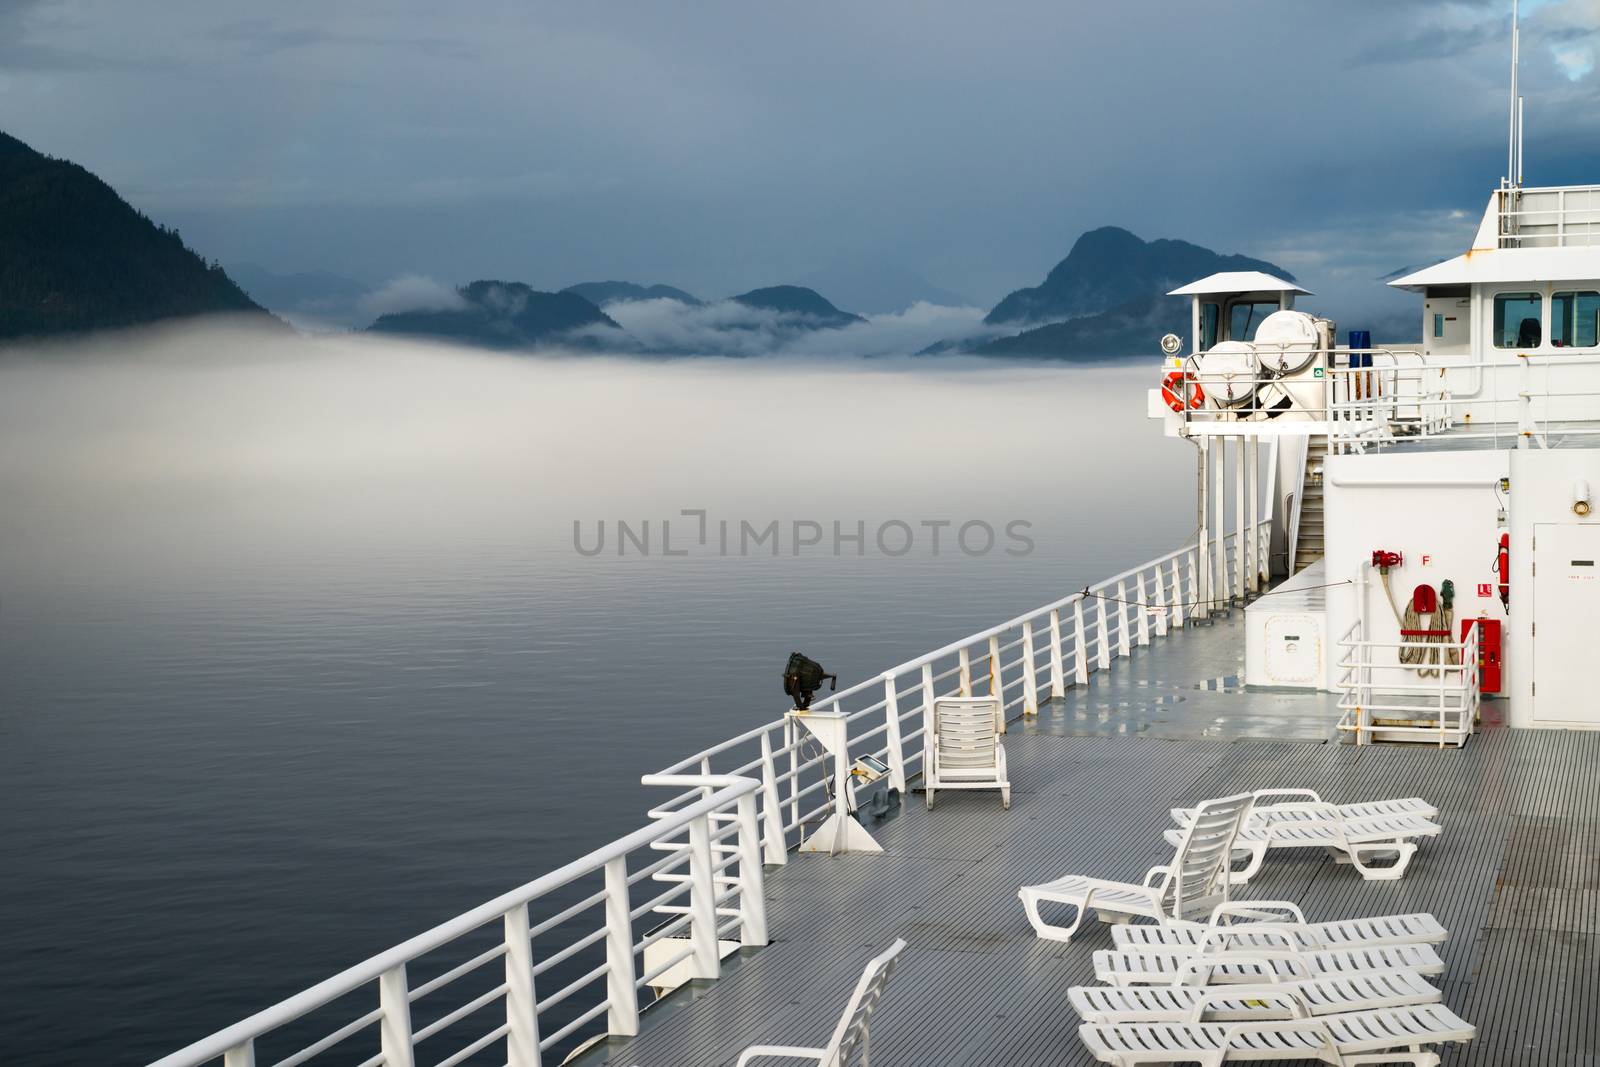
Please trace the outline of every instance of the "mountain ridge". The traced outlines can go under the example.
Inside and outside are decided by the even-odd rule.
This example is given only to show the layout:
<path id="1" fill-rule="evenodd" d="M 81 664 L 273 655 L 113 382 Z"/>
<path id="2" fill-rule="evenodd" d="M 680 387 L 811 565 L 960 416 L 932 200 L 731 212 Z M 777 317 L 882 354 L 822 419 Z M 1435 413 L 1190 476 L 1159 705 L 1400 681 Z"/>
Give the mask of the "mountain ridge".
<path id="1" fill-rule="evenodd" d="M 993 307 L 983 321 L 988 325 L 1030 327 L 1104 312 L 1149 293 L 1163 293 L 1195 279 L 1221 271 L 1262 271 L 1295 280 L 1288 272 L 1269 262 L 1238 254 L 1222 254 L 1187 241 L 1162 238 L 1147 242 L 1122 227 L 1104 226 L 1085 232 L 1075 241 L 1067 256 L 1054 266 L 1040 285 L 1013 291 Z"/>
<path id="2" fill-rule="evenodd" d="M 18 139 L 0 131 L 0 339 L 62 335 L 128 327 L 201 314 L 237 313 L 277 322 L 263 307 L 250 298 L 216 262 L 208 263 L 184 243 L 178 231 L 158 224 L 126 202 L 110 185 L 77 163 L 44 155 Z"/>

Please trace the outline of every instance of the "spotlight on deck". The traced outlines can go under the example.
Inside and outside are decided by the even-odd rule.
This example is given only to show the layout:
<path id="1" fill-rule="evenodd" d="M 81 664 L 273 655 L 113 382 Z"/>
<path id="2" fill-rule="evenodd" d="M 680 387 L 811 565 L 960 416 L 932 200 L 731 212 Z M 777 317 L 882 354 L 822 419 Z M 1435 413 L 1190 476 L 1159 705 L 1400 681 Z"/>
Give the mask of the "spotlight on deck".
<path id="1" fill-rule="evenodd" d="M 1172 356 L 1178 354 L 1182 346 L 1182 339 L 1177 334 L 1169 333 L 1162 337 L 1160 344 L 1162 351 L 1167 355 Z"/>
<path id="2" fill-rule="evenodd" d="M 803 710 L 808 708 L 815 693 L 825 679 L 829 681 L 831 692 L 836 688 L 837 676 L 826 672 L 820 664 L 799 652 L 793 652 L 789 658 L 783 676 L 784 692 L 792 698 L 796 709 Z"/>

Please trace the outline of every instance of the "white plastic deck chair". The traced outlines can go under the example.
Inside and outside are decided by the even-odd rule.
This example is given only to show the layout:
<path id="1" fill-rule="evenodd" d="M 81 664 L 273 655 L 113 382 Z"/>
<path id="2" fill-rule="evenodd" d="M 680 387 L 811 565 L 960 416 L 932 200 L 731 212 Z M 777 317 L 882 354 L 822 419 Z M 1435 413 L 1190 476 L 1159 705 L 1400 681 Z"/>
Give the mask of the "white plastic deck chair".
<path id="1" fill-rule="evenodd" d="M 1218 904 L 1227 903 L 1230 883 L 1229 870 L 1235 839 L 1251 810 L 1252 798 L 1248 793 L 1204 802 L 1183 834 L 1170 865 L 1150 868 L 1142 885 L 1075 876 L 1040 885 L 1020 888 L 1019 894 L 1031 924 L 1040 938 L 1068 942 L 1092 908 L 1103 922 L 1121 923 L 1138 914 L 1164 925 L 1171 920 L 1209 914 Z M 1076 912 L 1070 927 L 1046 924 L 1039 915 L 1039 904 L 1046 901 L 1075 906 Z"/>
<path id="2" fill-rule="evenodd" d="M 1236 843 L 1235 851 L 1248 857 L 1248 864 L 1232 873 L 1234 884 L 1242 884 L 1258 873 L 1271 847 L 1322 847 L 1340 863 L 1352 865 L 1367 880 L 1394 880 L 1403 876 L 1418 850 L 1417 838 L 1439 836 L 1442 827 L 1420 811 L 1433 809 L 1418 798 L 1361 805 L 1335 805 L 1324 802 L 1311 790 L 1260 790 L 1255 792 L 1255 806 Z M 1183 831 L 1175 828 L 1164 833 L 1169 843 L 1176 843 Z M 1181 826 L 1189 813 L 1183 809 L 1174 809 L 1172 813 Z"/>
<path id="3" fill-rule="evenodd" d="M 1427 1047 L 1448 1042 L 1464 1043 L 1474 1038 L 1475 1028 L 1441 1005 L 1434 1004 L 1259 1023 L 1090 1023 L 1079 1027 L 1080 1039 L 1098 1061 L 1117 1067 L 1166 1064 L 1199 1064 L 1210 1067 L 1241 1061 L 1306 1061 L 1350 1067 L 1355 1065 L 1407 1063 L 1417 1067 L 1437 1067 L 1441 1058 Z M 1264 997 L 1285 995 L 1263 991 Z"/>
<path id="4" fill-rule="evenodd" d="M 934 808 L 936 789 L 995 789 L 1000 790 L 1003 808 L 1010 807 L 1010 792 L 1005 751 L 999 740 L 1003 711 L 998 697 L 946 698 L 934 701 L 932 717 L 924 736 L 924 784 L 927 807 Z"/>
<path id="5" fill-rule="evenodd" d="M 869 1067 L 869 1022 L 880 999 L 885 985 L 907 943 L 898 938 L 887 951 L 869 961 L 826 1048 L 782 1046 L 752 1046 L 742 1051 L 735 1067 L 743 1067 L 754 1059 L 766 1057 L 813 1060 L 823 1067 Z"/>
<path id="6" fill-rule="evenodd" d="M 1209 986 L 1078 986 L 1068 989 L 1069 1003 L 1085 1023 L 1175 1022 L 1179 1023 L 1272 1021 L 1308 1015 L 1312 1017 L 1438 1003 L 1443 999 L 1441 990 L 1416 971 L 1397 970 L 1351 974 L 1319 979 L 1292 980 L 1276 984 Z M 1273 997 L 1272 993 L 1290 994 L 1298 1004 L 1285 997 Z"/>
<path id="7" fill-rule="evenodd" d="M 1304 952 L 1343 948 L 1360 948 L 1412 944 L 1438 945 L 1448 939 L 1448 930 L 1430 913 L 1407 913 L 1308 923 L 1301 909 L 1291 901 L 1233 901 L 1216 907 L 1207 923 L 1173 922 L 1165 926 L 1117 924 L 1111 930 L 1114 945 L 1128 950 L 1204 950 L 1203 946 L 1214 945 L 1245 950 L 1256 948 L 1287 948 Z"/>

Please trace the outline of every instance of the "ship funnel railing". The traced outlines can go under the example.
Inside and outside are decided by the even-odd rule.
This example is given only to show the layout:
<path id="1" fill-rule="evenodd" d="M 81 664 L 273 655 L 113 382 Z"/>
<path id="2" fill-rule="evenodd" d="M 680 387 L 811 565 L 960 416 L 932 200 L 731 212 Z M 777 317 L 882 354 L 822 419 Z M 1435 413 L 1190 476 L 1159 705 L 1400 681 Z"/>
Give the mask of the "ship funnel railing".
<path id="1" fill-rule="evenodd" d="M 685 980 L 718 978 L 725 950 L 767 944 L 764 877 L 756 800 L 763 783 L 752 777 L 651 776 L 645 785 L 697 786 L 694 801 L 613 842 L 156 1062 L 155 1067 L 189 1067 L 220 1062 L 226 1067 L 284 1067 L 333 1062 L 361 1067 L 414 1067 L 419 1061 L 449 1067 L 491 1054 L 513 1067 L 559 1064 L 570 1049 L 599 1036 L 637 1034 L 641 1006 L 655 989 Z"/>

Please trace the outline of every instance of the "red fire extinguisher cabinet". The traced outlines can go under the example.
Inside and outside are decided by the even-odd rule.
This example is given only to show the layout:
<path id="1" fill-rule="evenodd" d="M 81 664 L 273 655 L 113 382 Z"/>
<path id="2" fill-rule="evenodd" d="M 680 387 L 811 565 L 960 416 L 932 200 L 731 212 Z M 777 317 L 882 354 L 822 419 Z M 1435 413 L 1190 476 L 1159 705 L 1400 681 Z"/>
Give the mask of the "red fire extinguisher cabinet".
<path id="1" fill-rule="evenodd" d="M 1480 692 L 1487 694 L 1499 694 L 1502 690 L 1502 621 L 1497 619 L 1474 618 L 1461 621 L 1461 637 L 1464 642 L 1471 627 L 1475 625 L 1479 628 L 1478 662 L 1480 677 Z"/>

